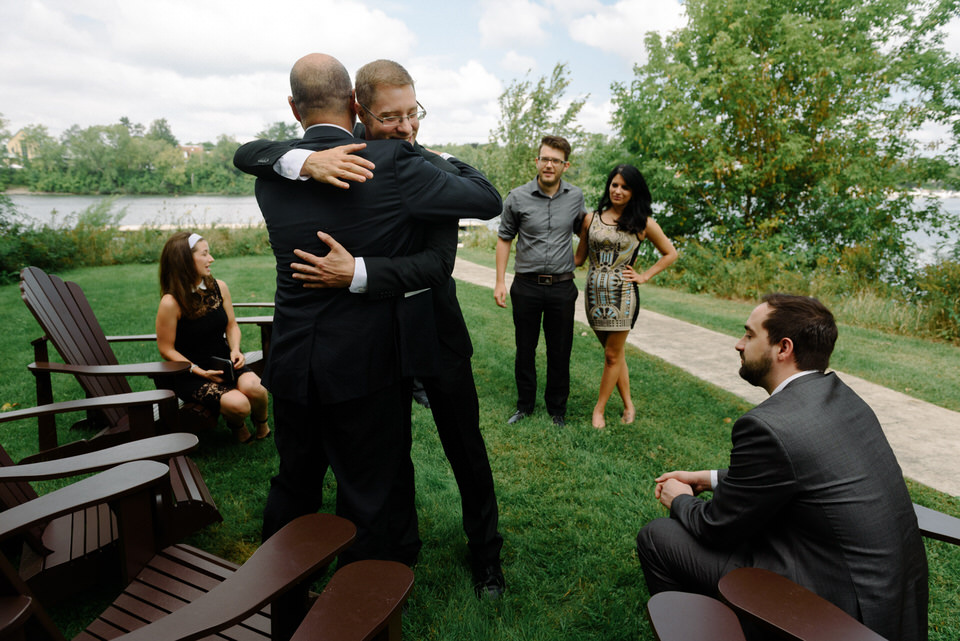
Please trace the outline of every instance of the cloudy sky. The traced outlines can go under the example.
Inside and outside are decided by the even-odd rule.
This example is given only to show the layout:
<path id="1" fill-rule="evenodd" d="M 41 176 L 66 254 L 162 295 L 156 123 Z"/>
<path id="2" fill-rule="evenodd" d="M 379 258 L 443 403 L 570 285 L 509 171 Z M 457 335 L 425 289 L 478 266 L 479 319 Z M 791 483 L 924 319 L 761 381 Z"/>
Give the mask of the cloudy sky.
<path id="1" fill-rule="evenodd" d="M 337 56 L 351 72 L 376 57 L 394 59 L 405 65 L 417 82 L 418 97 L 430 113 L 419 134 L 424 143 L 486 142 L 499 114 L 497 98 L 510 81 L 549 74 L 557 62 L 567 63 L 572 81 L 566 98 L 590 96 L 579 121 L 589 131 L 609 133 L 610 83 L 631 80 L 633 64 L 644 62 L 643 37 L 648 30 L 669 31 L 684 24 L 681 3 L 673 0 L 261 0 L 1 0 L 0 5 L 0 111 L 11 133 L 28 124 L 43 124 L 56 136 L 75 123 L 81 126 L 116 123 L 123 116 L 145 125 L 164 117 L 181 143 L 214 140 L 223 133 L 244 142 L 276 120 L 293 121 L 286 103 L 289 67 L 302 55 L 316 50 Z M 951 37 L 951 49 L 960 52 L 960 37 Z"/>

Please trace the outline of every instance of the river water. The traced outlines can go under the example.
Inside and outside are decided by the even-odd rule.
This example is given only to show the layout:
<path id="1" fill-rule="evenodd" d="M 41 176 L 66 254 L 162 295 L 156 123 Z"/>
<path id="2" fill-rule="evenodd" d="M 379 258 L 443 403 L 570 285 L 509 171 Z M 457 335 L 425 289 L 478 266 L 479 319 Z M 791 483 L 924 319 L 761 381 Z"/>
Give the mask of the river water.
<path id="1" fill-rule="evenodd" d="M 191 195 L 187 196 L 120 196 L 113 202 L 112 213 L 124 215 L 118 224 L 127 228 L 149 225 L 178 227 L 221 225 L 255 225 L 263 222 L 256 199 L 252 196 Z M 74 226 L 78 214 L 104 200 L 102 196 L 9 193 L 11 201 L 30 224 L 51 224 L 57 226 Z"/>
<path id="2" fill-rule="evenodd" d="M 262 224 L 262 218 L 254 196 L 190 195 L 186 196 L 120 196 L 115 199 L 112 209 L 114 214 L 124 214 L 119 223 L 122 229 L 146 225 L 174 228 L 202 227 L 214 224 L 224 226 Z M 52 224 L 58 226 L 74 226 L 78 214 L 103 200 L 102 196 L 9 193 L 11 201 L 30 224 Z M 921 231 L 909 235 L 921 248 L 920 263 L 931 262 L 936 247 L 943 241 Z M 953 193 L 941 196 L 943 205 L 956 221 L 960 221 L 960 195 Z"/>

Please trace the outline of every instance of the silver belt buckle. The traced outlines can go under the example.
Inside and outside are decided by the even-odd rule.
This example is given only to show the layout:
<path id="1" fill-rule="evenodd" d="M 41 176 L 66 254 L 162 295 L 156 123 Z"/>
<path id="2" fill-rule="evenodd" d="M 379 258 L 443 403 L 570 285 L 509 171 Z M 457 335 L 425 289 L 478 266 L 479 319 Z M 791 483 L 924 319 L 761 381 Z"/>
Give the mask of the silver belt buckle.
<path id="1" fill-rule="evenodd" d="M 553 275 L 544 275 L 542 274 L 537 276 L 537 281 L 539 285 L 548 285 L 548 286 L 553 284 Z"/>

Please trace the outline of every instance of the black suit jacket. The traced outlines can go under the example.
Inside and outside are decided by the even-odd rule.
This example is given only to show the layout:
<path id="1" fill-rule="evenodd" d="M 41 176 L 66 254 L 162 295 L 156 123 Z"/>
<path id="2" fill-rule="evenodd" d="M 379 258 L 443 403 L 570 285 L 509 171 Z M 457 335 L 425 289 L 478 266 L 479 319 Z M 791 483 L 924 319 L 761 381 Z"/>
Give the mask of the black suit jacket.
<path id="1" fill-rule="evenodd" d="M 431 288 L 433 321 L 437 329 L 437 340 L 431 345 L 431 335 L 413 328 L 410 349 L 438 353 L 440 373 L 451 370 L 462 360 L 472 357 L 473 349 L 468 330 L 456 294 L 456 283 L 451 276 L 455 261 L 459 236 L 459 223 L 451 222 L 422 224 L 421 231 L 422 244 L 417 252 L 409 256 L 393 258 L 375 257 L 364 257 L 368 276 L 367 291 L 370 296 L 395 296 L 405 291 L 427 287 Z M 460 171 L 456 165 L 416 144 L 415 148 L 430 163 L 445 171 L 459 175 Z M 421 377 L 434 374 L 425 370 L 414 372 Z"/>
<path id="2" fill-rule="evenodd" d="M 261 140 L 242 146 L 235 156 L 235 165 L 266 180 L 257 180 L 256 193 L 277 262 L 277 290 L 271 351 L 264 371 L 264 382 L 275 396 L 302 399 L 309 393 L 317 394 L 321 402 L 331 403 L 364 396 L 395 381 L 400 374 L 397 349 L 396 298 L 358 297 L 343 289 L 308 289 L 292 278 L 293 248 L 299 248 L 321 256 L 328 250 L 316 237 L 316 230 L 327 231 L 355 256 L 395 257 L 411 253 L 421 242 L 414 221 L 450 222 L 480 212 L 488 218 L 497 215 L 502 207 L 499 195 L 481 173 L 462 163 L 457 164 L 461 177 L 444 172 L 424 160 L 409 144 L 398 141 L 367 141 L 367 148 L 360 154 L 377 164 L 375 178 L 344 190 L 310 181 L 280 181 L 272 168 L 277 159 L 294 146 L 318 150 L 360 141 L 337 127 L 321 126 L 309 129 L 301 140 L 279 145 Z"/>
<path id="3" fill-rule="evenodd" d="M 731 550 L 745 544 L 752 553 L 752 565 L 776 571 L 826 598 L 886 638 L 902 640 L 927 639 L 927 563 L 915 515 L 898 463 L 871 408 L 834 374 L 805 374 L 740 418 L 733 427 L 730 468 L 721 471 L 712 501 L 681 495 L 672 503 L 671 514 L 705 546 Z"/>

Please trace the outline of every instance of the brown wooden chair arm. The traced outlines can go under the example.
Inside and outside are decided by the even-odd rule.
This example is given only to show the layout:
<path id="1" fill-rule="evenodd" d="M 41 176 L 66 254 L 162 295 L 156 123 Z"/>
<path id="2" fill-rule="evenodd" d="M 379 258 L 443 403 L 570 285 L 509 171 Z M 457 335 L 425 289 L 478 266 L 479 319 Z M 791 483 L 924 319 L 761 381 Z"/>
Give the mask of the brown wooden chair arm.
<path id="1" fill-rule="evenodd" d="M 694 641 L 710 639 L 712 641 L 746 641 L 736 614 L 722 602 L 705 595 L 674 591 L 665 591 L 657 594 L 650 598 L 647 604 L 648 615 L 657 641 Z"/>
<path id="2" fill-rule="evenodd" d="M 105 336 L 105 339 L 109 342 L 156 342 L 156 334 L 142 334 L 140 335 L 129 335 Z"/>
<path id="3" fill-rule="evenodd" d="M 874 632 L 835 605 L 811 591 L 774 572 L 758 568 L 738 568 L 724 576 L 718 583 L 719 594 L 734 610 L 747 616 L 765 630 L 782 639 L 794 639 L 800 641 L 812 641 L 832 639 L 842 639 L 846 641 L 884 641 L 883 637 Z"/>
<path id="4" fill-rule="evenodd" d="M 12 411 L 0 413 L 0 423 L 53 414 L 100 409 L 110 407 L 130 407 L 161 403 L 176 403 L 176 396 L 172 390 L 149 390 L 141 392 L 136 392 L 60 402 Z"/>
<path id="5" fill-rule="evenodd" d="M 412 590 L 414 575 L 410 568 L 397 562 L 368 560 L 351 563 L 338 570 L 319 596 L 290 641 L 308 641 L 319 639 L 326 641 L 365 641 L 377 638 L 380 633 L 390 628 L 384 638 L 393 641 L 399 641 L 401 608 Z"/>
<path id="6" fill-rule="evenodd" d="M 960 546 L 960 519 L 933 509 L 914 504 L 914 509 L 917 516 L 920 531 L 923 536 L 954 544 Z"/>
<path id="7" fill-rule="evenodd" d="M 120 637 L 115 641 L 190 641 L 206 637 L 246 619 L 292 587 L 308 579 L 328 564 L 354 541 L 356 527 L 347 520 L 328 514 L 309 514 L 292 521 L 262 544 L 238 570 L 209 592 L 157 621 Z"/>
<path id="8" fill-rule="evenodd" d="M 165 462 L 173 457 L 188 453 L 197 447 L 198 439 L 196 435 L 187 433 L 174 433 L 142 439 L 92 452 L 38 463 L 27 463 L 11 466 L 0 467 L 0 482 L 45 480 L 80 475 L 107 469 L 127 462 L 139 460 L 151 460 Z"/>
<path id="9" fill-rule="evenodd" d="M 31 606 L 33 599 L 27 595 L 18 594 L 0 597 L 0 635 L 14 631 L 20 630 L 33 613 Z"/>
<path id="10" fill-rule="evenodd" d="M 185 362 L 158 361 L 158 362 L 118 365 L 76 365 L 54 362 L 31 362 L 27 367 L 33 374 L 52 372 L 91 376 L 134 376 L 139 375 L 152 376 L 163 376 L 181 373 L 189 370 L 191 363 Z"/>
<path id="11" fill-rule="evenodd" d="M 134 461 L 117 466 L 4 511 L 0 531 L 0 541 L 20 533 L 36 525 L 48 522 L 54 518 L 102 503 L 130 496 L 165 479 L 169 472 L 167 465 L 153 461 Z"/>

